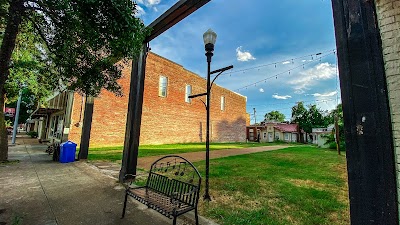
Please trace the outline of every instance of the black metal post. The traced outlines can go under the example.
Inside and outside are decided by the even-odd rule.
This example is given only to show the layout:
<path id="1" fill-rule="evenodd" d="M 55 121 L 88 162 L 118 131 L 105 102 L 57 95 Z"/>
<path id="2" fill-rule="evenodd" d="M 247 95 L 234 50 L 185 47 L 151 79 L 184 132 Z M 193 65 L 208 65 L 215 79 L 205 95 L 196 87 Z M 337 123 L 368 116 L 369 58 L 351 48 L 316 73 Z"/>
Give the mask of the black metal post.
<path id="1" fill-rule="evenodd" d="M 206 187 L 205 188 L 204 200 L 209 200 L 210 202 L 211 198 L 209 194 L 209 153 L 210 149 L 209 148 L 210 136 L 209 132 L 210 126 L 210 94 L 211 88 L 210 75 L 211 67 L 210 69 L 211 63 L 211 59 L 213 55 L 214 45 L 212 44 L 206 44 L 205 48 L 206 50 L 206 54 L 208 67 L 207 72 L 207 100 L 206 109 L 207 113 L 206 124 L 206 178 L 205 183 Z"/>
<path id="2" fill-rule="evenodd" d="M 126 127 L 124 146 L 121 170 L 119 176 L 119 181 L 123 182 L 127 174 L 136 175 L 136 171 L 138 155 L 140 132 L 141 121 L 143 100 L 145 73 L 146 60 L 148 48 L 147 43 L 144 43 L 140 54 L 132 63 L 132 68 L 130 85 L 130 89 Z"/>
<path id="3" fill-rule="evenodd" d="M 88 157 L 88 152 L 90 139 L 90 135 L 92 122 L 94 103 L 94 97 L 88 96 L 86 96 L 85 103 L 84 116 L 83 121 L 83 125 L 81 137 L 80 150 L 79 149 L 78 159 L 87 159 Z"/>

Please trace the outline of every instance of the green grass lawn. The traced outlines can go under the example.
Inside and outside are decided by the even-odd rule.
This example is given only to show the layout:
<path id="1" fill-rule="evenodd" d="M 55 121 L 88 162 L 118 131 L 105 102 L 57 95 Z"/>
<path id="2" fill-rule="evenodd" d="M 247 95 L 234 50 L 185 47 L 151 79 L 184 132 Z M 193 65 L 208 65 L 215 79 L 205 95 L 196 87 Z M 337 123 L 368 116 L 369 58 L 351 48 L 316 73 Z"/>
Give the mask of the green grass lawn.
<path id="1" fill-rule="evenodd" d="M 200 199 L 200 209 L 201 215 L 212 219 L 221 224 L 234 225 L 240 225 L 247 224 L 252 225 L 295 224 L 314 225 L 327 224 L 334 225 L 349 224 L 349 209 L 346 164 L 345 155 L 340 156 L 334 151 L 325 150 L 310 146 L 297 146 L 286 149 L 210 160 L 210 194 L 213 200 L 208 203 Z M 194 163 L 204 176 L 205 166 L 203 161 Z M 202 189 L 204 193 L 204 184 Z"/>
<path id="2" fill-rule="evenodd" d="M 189 143 L 187 144 L 175 144 L 153 145 L 140 145 L 139 150 L 139 157 L 153 156 L 160 155 L 176 154 L 181 153 L 192 152 L 205 151 L 205 143 Z M 123 147 L 118 145 L 117 147 L 95 147 L 89 149 L 89 160 L 98 160 L 117 161 L 122 159 L 122 155 Z M 210 150 L 218 150 L 240 148 L 257 147 L 261 146 L 280 145 L 290 145 L 285 143 L 258 143 L 251 142 L 247 143 L 210 143 Z M 79 149 L 76 151 L 79 152 Z"/>

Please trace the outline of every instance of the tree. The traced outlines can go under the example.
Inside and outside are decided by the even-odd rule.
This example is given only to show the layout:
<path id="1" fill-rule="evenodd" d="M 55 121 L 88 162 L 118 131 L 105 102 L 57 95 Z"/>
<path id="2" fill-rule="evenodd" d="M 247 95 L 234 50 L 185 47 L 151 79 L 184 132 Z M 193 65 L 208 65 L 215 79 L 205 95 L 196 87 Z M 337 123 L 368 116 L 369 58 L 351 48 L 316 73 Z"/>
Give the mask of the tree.
<path id="1" fill-rule="evenodd" d="M 29 32 L 40 38 L 43 45 L 36 46 L 38 50 L 43 52 L 43 60 L 55 71 L 49 71 L 49 78 L 58 81 L 54 83 L 61 88 L 65 87 L 88 95 L 95 96 L 99 94 L 102 88 L 106 89 L 120 95 L 121 89 L 117 82 L 121 75 L 121 71 L 124 62 L 137 56 L 142 48 L 142 44 L 149 31 L 139 19 L 135 18 L 136 4 L 130 0 L 32 0 L 0 0 L 0 29 L 4 29 L 0 50 L 0 107 L 4 106 L 6 97 L 12 93 L 7 93 L 6 84 L 12 83 L 11 70 L 16 66 L 12 58 L 18 37 L 24 29 L 19 29 L 27 24 L 31 24 L 32 28 Z M 0 109 L 0 162 L 8 159 L 8 149 L 4 118 L 4 113 Z M 123 59 L 122 63 L 117 63 Z"/>
<path id="2" fill-rule="evenodd" d="M 299 124 L 299 128 L 303 130 L 306 134 L 306 138 L 307 137 L 307 133 L 310 133 L 312 128 L 308 117 L 308 112 L 306 108 L 305 107 L 303 102 L 297 102 L 297 104 L 296 105 L 292 107 L 292 122 L 297 123 Z M 302 133 L 300 133 L 300 139 L 303 140 Z"/>
<path id="3" fill-rule="evenodd" d="M 314 105 L 309 105 L 308 114 L 309 118 L 308 118 L 312 127 L 310 128 L 324 127 L 326 127 L 330 124 L 326 124 L 325 119 L 325 117 L 321 114 L 321 110 L 316 107 L 318 106 Z"/>
<path id="4" fill-rule="evenodd" d="M 268 121 L 282 122 L 285 121 L 285 115 L 278 111 L 272 111 L 270 112 L 265 114 L 265 120 Z"/>
<path id="5" fill-rule="evenodd" d="M 304 105 L 303 102 L 298 102 L 297 105 L 293 106 L 292 109 L 292 122 L 295 122 L 299 124 L 300 129 L 303 129 L 307 137 L 307 134 L 312 132 L 312 128 L 325 127 L 326 127 L 331 124 L 332 124 L 329 116 L 327 117 L 323 116 L 320 109 L 318 109 L 316 105 L 309 105 L 307 110 Z"/>
<path id="6" fill-rule="evenodd" d="M 6 98 L 6 104 L 16 102 L 19 95 L 19 90 L 24 89 L 23 97 L 27 100 L 28 96 L 32 101 L 37 102 L 41 100 L 50 94 L 57 88 L 58 80 L 57 76 L 54 76 L 56 69 L 54 65 L 47 56 L 45 50 L 44 52 L 45 47 L 39 37 L 34 35 L 34 30 L 31 23 L 27 22 L 22 24 L 19 34 L 16 41 L 16 46 L 11 58 L 12 62 L 12 66 L 10 70 L 9 76 L 5 84 Z"/>
<path id="7" fill-rule="evenodd" d="M 37 96 L 29 90 L 27 89 L 23 89 L 22 91 L 22 95 L 20 108 L 19 119 L 18 123 L 21 124 L 26 122 L 32 112 L 36 109 L 37 105 L 34 103 L 37 103 Z M 16 108 L 17 102 L 17 98 L 16 100 L 6 104 L 6 107 L 15 108 Z M 12 124 L 14 122 L 14 118 L 10 116 L 9 121 Z"/>

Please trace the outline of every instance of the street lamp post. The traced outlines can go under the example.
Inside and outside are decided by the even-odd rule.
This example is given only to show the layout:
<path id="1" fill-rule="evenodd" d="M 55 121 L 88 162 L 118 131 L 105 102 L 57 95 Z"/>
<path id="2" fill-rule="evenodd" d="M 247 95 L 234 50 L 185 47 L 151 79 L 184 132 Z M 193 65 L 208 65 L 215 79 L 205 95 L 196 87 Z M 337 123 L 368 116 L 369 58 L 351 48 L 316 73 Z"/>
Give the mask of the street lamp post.
<path id="1" fill-rule="evenodd" d="M 205 192 L 204 199 L 210 201 L 211 199 L 209 192 L 209 141 L 210 113 L 210 94 L 212 86 L 214 82 L 218 77 L 220 75 L 225 71 L 232 69 L 233 65 L 216 70 L 210 72 L 211 57 L 213 56 L 214 46 L 217 37 L 216 33 L 209 29 L 203 36 L 205 47 L 207 59 L 208 66 L 207 75 L 207 89 L 206 93 L 202 93 L 188 96 L 190 98 L 195 98 L 207 95 L 206 96 L 206 103 L 202 100 L 201 100 L 205 106 L 207 115 L 206 122 L 206 188 Z M 218 73 L 211 82 L 210 81 L 210 74 Z"/>
<path id="2" fill-rule="evenodd" d="M 206 122 L 206 180 L 206 184 L 204 198 L 206 200 L 211 200 L 211 198 L 209 194 L 209 137 L 210 115 L 210 91 L 211 87 L 210 82 L 210 71 L 211 59 L 213 55 L 214 47 L 215 41 L 216 43 L 217 34 L 213 31 L 210 29 L 204 33 L 203 38 L 204 41 L 207 60 L 208 67 L 207 70 L 207 100 L 206 109 L 207 113 Z"/>

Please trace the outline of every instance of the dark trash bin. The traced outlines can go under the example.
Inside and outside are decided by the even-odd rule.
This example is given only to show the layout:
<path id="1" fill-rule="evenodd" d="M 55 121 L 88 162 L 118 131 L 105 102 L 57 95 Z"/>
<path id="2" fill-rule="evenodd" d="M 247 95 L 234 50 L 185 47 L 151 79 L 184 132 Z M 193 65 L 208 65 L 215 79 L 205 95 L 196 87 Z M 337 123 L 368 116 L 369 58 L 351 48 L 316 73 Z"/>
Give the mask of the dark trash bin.
<path id="1" fill-rule="evenodd" d="M 54 143 L 52 147 L 53 149 L 52 148 L 53 153 L 52 151 L 53 155 L 53 161 L 57 161 L 58 162 L 60 158 L 60 144 L 58 143 Z M 51 152 L 48 153 L 51 154 Z"/>
<path id="2" fill-rule="evenodd" d="M 74 162 L 75 160 L 75 156 L 77 144 L 71 141 L 66 141 L 68 142 L 65 142 L 60 145 L 60 157 L 59 161 L 62 163 Z"/>

